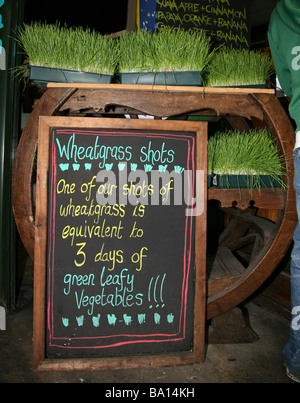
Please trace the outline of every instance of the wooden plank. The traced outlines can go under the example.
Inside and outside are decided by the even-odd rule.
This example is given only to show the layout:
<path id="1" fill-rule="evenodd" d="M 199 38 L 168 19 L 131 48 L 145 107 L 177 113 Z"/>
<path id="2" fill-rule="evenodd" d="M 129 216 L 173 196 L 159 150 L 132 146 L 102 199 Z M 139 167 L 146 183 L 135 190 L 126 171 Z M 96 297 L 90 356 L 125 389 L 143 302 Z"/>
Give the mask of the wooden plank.
<path id="1" fill-rule="evenodd" d="M 199 133 L 196 140 L 197 144 L 195 149 L 198 150 L 196 157 L 197 180 L 196 187 L 197 209 L 195 235 L 195 265 L 197 272 L 195 280 L 195 300 L 194 319 L 194 340 L 205 340 L 205 326 L 201 326 L 201 322 L 200 318 L 205 318 L 206 312 L 206 261 L 207 217 L 206 211 L 207 195 L 207 129 L 208 131 L 207 122 L 203 125 L 201 125 Z M 202 361 L 205 353 L 203 344 L 194 342 L 194 353 L 198 361 Z M 205 205 L 197 206 L 203 199 Z M 199 178 L 200 173 L 202 173 L 204 177 Z M 204 198 L 200 196 L 204 191 Z M 204 181 L 201 183 L 201 178 Z"/>
<path id="2" fill-rule="evenodd" d="M 254 207 L 260 208 L 275 209 L 282 210 L 285 206 L 285 199 L 286 195 L 284 190 L 280 189 L 262 189 L 261 191 L 255 190 L 250 191 L 247 189 L 231 189 L 209 188 L 208 191 L 208 200 L 219 200 L 222 207 L 232 207 L 233 203 L 234 202 L 238 203 L 234 206 L 241 209 L 247 209 L 250 202 L 254 200 Z"/>
<path id="3" fill-rule="evenodd" d="M 45 184 L 47 183 L 47 168 L 49 164 L 49 137 L 45 136 L 44 141 L 39 144 L 38 151 L 38 159 L 40 168 L 37 174 L 37 185 L 36 192 L 38 200 L 35 217 L 35 247 L 34 254 L 35 258 L 34 271 L 34 291 L 33 324 L 33 363 L 34 367 L 38 367 L 42 362 L 44 358 L 45 340 L 45 296 L 46 274 L 46 262 L 45 260 L 47 244 L 47 189 Z M 40 120 L 40 128 L 41 132 L 47 132 L 47 126 L 43 120 Z"/>
<path id="4" fill-rule="evenodd" d="M 244 266 L 235 258 L 229 248 L 225 247 L 219 247 L 213 261 L 211 270 L 208 274 L 207 289 L 207 298 L 222 291 L 233 284 L 239 280 L 242 274 L 245 270 Z M 208 259 L 212 260 L 214 258 L 212 256 Z"/>
<path id="5" fill-rule="evenodd" d="M 228 277 L 218 278 L 212 281 L 209 281 L 207 285 L 207 296 L 208 298 L 223 292 L 225 290 L 232 286 L 233 284 L 238 282 L 239 281 L 240 281 L 241 276 L 236 276 L 232 277 Z"/>
<path id="6" fill-rule="evenodd" d="M 258 109 L 256 104 L 252 99 L 253 94 L 231 94 L 225 93 L 221 94 L 213 93 L 212 94 L 200 92 L 178 91 L 167 91 L 164 86 L 162 91 L 153 90 L 151 86 L 149 90 L 135 90 L 130 85 L 131 89 L 127 90 L 120 87 L 111 87 L 117 89 L 105 89 L 71 88 L 77 92 L 70 99 L 66 101 L 60 111 L 68 109 L 74 111 L 92 109 L 96 112 L 103 113 L 110 110 L 111 105 L 114 109 L 115 106 L 122 107 L 129 111 L 132 110 L 136 113 L 160 117 L 164 117 L 190 114 L 194 114 L 197 111 L 201 111 L 205 114 L 220 116 L 233 116 L 242 115 L 250 120 L 253 115 L 259 119 L 263 119 L 263 113 Z M 190 89 L 191 87 L 179 87 Z M 124 109 L 121 113 L 125 113 Z"/>
<path id="7" fill-rule="evenodd" d="M 226 247 L 219 247 L 215 259 L 209 278 L 209 283 L 215 279 L 223 277 L 233 277 L 238 276 L 243 273 L 245 269 L 243 265 L 238 261 L 232 253 L 230 249 Z"/>
<path id="8" fill-rule="evenodd" d="M 275 224 L 272 222 L 264 218 L 255 216 L 253 215 L 242 215 L 244 216 L 240 216 L 240 219 L 245 221 L 245 222 L 249 224 L 249 228 L 251 228 L 255 230 L 255 232 L 259 233 L 264 240 L 265 241 L 270 237 L 274 229 Z"/>
<path id="9" fill-rule="evenodd" d="M 147 367 L 159 367 L 173 365 L 184 365 L 195 364 L 195 354 L 191 352 L 185 352 L 187 353 L 169 354 L 163 355 L 133 356 L 124 358 L 110 357 L 104 359 L 98 358 L 59 359 L 45 359 L 37 369 L 37 371 L 68 371 L 81 370 L 79 371 L 88 370 L 105 370 L 128 369 Z"/>
<path id="10" fill-rule="evenodd" d="M 255 94 L 259 93 L 270 94 L 275 94 L 275 90 L 271 89 L 259 88 L 245 88 L 223 87 L 204 87 L 182 86 L 167 86 L 159 85 L 119 84 L 104 84 L 82 83 L 48 83 L 46 88 L 75 88 L 98 89 L 112 89 L 138 90 L 142 90 L 178 92 L 188 92 L 205 93 L 240 94 Z"/>
<path id="11" fill-rule="evenodd" d="M 128 0 L 127 13 L 127 18 L 126 31 L 130 32 L 131 31 L 135 31 L 136 27 L 137 11 L 137 0 Z"/>

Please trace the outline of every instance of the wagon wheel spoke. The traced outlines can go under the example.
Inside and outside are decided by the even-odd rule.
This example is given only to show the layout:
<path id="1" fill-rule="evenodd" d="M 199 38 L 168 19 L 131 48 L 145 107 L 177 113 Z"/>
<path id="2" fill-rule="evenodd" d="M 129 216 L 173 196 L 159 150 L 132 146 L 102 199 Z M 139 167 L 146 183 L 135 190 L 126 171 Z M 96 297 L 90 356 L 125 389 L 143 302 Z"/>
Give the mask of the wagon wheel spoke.
<path id="1" fill-rule="evenodd" d="M 244 210 L 235 207 L 227 208 L 220 208 L 220 210 L 232 217 L 229 223 L 225 229 L 222 233 L 219 238 L 219 246 L 226 246 L 233 241 L 242 237 L 247 230 L 247 224 L 239 218 L 245 215 L 253 215 L 256 213 L 257 209 L 251 206 Z"/>
<path id="2" fill-rule="evenodd" d="M 254 211 L 252 209 L 242 212 L 226 208 L 226 212 L 233 212 L 233 217 L 219 238 L 220 241 L 217 250 L 213 259 L 209 264 L 210 270 L 208 270 L 208 297 L 221 291 L 238 281 L 243 273 L 254 265 L 261 257 L 260 255 L 269 239 L 272 235 L 275 227 L 274 223 L 264 218 L 253 215 Z"/>

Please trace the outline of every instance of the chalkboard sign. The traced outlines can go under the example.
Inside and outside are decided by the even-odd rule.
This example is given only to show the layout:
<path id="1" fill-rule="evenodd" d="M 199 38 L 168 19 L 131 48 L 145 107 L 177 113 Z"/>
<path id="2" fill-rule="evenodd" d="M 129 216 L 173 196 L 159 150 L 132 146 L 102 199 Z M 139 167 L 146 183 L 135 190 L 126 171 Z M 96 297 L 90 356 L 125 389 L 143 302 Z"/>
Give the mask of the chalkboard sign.
<path id="1" fill-rule="evenodd" d="M 205 246 L 206 242 L 205 213 L 206 187 L 206 123 L 84 118 L 41 117 L 39 134 L 35 258 L 34 358 L 35 367 L 52 368 L 59 366 L 67 369 L 75 365 L 100 368 L 147 365 L 160 365 L 202 361 L 204 348 Z M 41 307 L 44 303 L 45 317 Z"/>
<path id="2" fill-rule="evenodd" d="M 203 32 L 210 37 L 215 45 L 221 45 L 235 49 L 248 49 L 250 44 L 250 0 L 190 0 L 186 1 L 178 0 L 139 0 L 139 29 L 144 29 L 152 31 L 159 31 L 167 29 L 182 29 L 193 32 Z"/>

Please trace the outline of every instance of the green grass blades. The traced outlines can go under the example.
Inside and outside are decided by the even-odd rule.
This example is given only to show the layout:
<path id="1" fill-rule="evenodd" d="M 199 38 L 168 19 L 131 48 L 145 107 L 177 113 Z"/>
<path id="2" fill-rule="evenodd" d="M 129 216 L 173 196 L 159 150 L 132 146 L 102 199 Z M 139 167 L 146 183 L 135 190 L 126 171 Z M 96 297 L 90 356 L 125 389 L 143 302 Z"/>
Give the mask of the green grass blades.
<path id="1" fill-rule="evenodd" d="M 217 132 L 208 139 L 208 173 L 212 173 L 222 175 L 243 175 L 250 176 L 254 175 L 258 177 L 265 175 L 270 176 L 273 180 L 278 182 L 283 186 L 282 176 L 284 175 L 284 158 L 280 153 L 270 132 L 266 129 L 254 129 L 247 131 L 230 130 L 226 132 Z M 259 186 L 259 181 L 253 184 L 255 188 Z"/>
<path id="2" fill-rule="evenodd" d="M 226 50 L 221 48 L 212 57 L 207 70 L 206 85 L 209 86 L 227 86 L 250 85 L 263 85 L 272 72 L 273 65 L 270 57 L 263 53 L 255 51 L 237 50 Z"/>
<path id="3" fill-rule="evenodd" d="M 30 65 L 89 72 L 101 74 L 113 74 L 116 68 L 117 60 L 117 50 L 114 39 L 100 34 L 87 28 L 85 30 L 81 27 L 69 28 L 65 26 L 61 27 L 59 23 L 53 24 L 36 23 L 25 24 L 16 31 L 15 35 L 15 39 L 20 45 L 29 61 Z"/>
<path id="4" fill-rule="evenodd" d="M 145 31 L 123 34 L 119 40 L 119 69 L 121 73 L 128 72 L 158 72 L 181 71 L 203 71 L 207 65 L 213 53 L 210 39 L 203 34 L 191 33 L 179 30 L 179 31 L 168 30 L 152 33 Z"/>

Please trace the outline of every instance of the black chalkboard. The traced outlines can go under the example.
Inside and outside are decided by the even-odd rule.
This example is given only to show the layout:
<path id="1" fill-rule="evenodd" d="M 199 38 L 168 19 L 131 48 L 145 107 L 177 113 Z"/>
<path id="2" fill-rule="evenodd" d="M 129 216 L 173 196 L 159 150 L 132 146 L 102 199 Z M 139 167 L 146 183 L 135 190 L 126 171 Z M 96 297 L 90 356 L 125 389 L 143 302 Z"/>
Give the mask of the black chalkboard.
<path id="1" fill-rule="evenodd" d="M 206 132 L 203 128 L 204 123 L 185 124 L 185 130 L 181 122 L 129 121 L 125 119 L 63 118 L 48 118 L 42 138 L 49 138 L 44 146 L 48 154 L 47 170 L 42 156 L 38 171 L 39 189 L 47 171 L 47 220 L 45 258 L 46 307 L 45 358 L 117 357 L 185 352 L 191 353 L 197 344 L 195 340 L 195 328 L 199 327 L 198 319 L 194 318 L 195 306 L 199 304 L 195 299 L 196 283 L 198 288 L 195 251 L 195 238 L 201 233 L 205 239 L 204 201 L 205 195 L 204 166 L 200 167 L 199 162 L 206 154 Z M 43 210 L 43 195 L 38 195 L 38 218 Z M 196 197 L 196 180 L 202 184 L 202 192 Z M 200 139 L 204 150 L 199 149 Z M 203 326 L 204 317 L 199 320 Z M 202 124 L 202 134 L 198 132 Z M 202 218 L 202 229 L 199 224 Z"/>
<path id="2" fill-rule="evenodd" d="M 139 0 L 139 29 L 145 29 L 153 31 L 159 31 L 167 29 L 182 29 L 193 32 L 202 32 L 211 37 L 213 43 L 217 46 L 222 45 L 234 49 L 248 49 L 250 45 L 250 0 L 190 0 L 186 1 L 178 0 Z"/>

